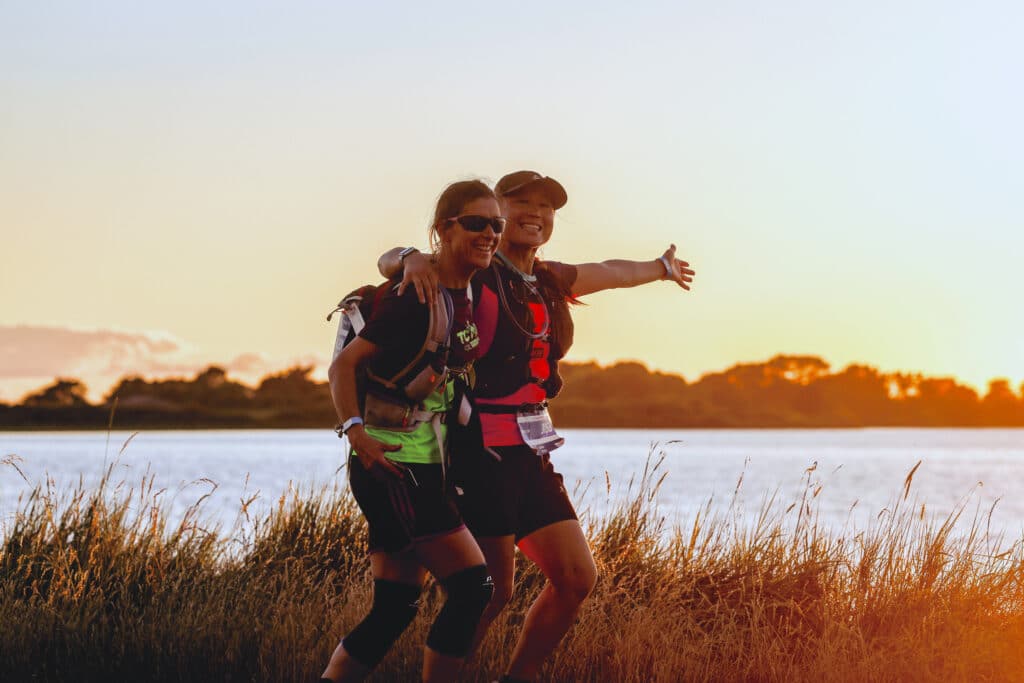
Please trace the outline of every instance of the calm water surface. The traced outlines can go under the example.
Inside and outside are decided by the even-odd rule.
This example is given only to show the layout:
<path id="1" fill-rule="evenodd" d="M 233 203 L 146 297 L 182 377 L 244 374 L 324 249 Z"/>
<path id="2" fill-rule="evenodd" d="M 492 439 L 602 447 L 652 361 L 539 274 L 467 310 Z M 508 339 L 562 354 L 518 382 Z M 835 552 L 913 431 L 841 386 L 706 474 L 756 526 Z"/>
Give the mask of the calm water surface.
<path id="1" fill-rule="evenodd" d="M 582 509 L 598 516 L 629 495 L 629 480 L 639 478 L 651 456 L 665 456 L 656 475 L 666 474 L 657 498 L 660 511 L 670 523 L 688 524 L 710 499 L 712 510 L 725 513 L 734 499 L 749 520 L 765 498 L 775 494 L 783 509 L 800 498 L 807 484 L 823 487 L 816 501 L 821 522 L 835 529 L 863 528 L 900 495 L 906 475 L 918 460 L 923 461 L 913 480 L 910 496 L 931 515 L 945 516 L 966 499 L 966 516 L 991 513 L 992 528 L 1020 538 L 1024 522 L 1024 430 L 870 429 L 852 430 L 564 430 L 566 445 L 551 456 Z M 106 464 L 114 463 L 114 481 L 135 487 L 150 474 L 173 520 L 211 490 L 203 505 L 205 518 L 229 527 L 237 519 L 241 500 L 259 494 L 250 511 L 265 510 L 293 485 L 305 491 L 322 486 L 346 486 L 341 442 L 328 430 L 281 430 L 271 431 L 140 432 L 120 451 L 132 433 L 66 432 L 0 433 L 0 457 L 12 455 L 28 482 L 10 465 L 0 466 L 0 522 L 9 522 L 21 497 L 36 483 L 51 480 L 56 491 L 65 491 L 82 479 L 88 485 L 98 480 Z"/>

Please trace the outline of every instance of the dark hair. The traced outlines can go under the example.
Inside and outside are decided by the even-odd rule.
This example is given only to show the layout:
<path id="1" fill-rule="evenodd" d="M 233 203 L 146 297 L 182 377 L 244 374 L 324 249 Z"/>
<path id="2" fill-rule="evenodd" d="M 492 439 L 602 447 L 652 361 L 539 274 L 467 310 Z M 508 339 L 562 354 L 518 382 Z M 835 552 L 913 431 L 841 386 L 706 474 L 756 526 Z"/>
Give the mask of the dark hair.
<path id="1" fill-rule="evenodd" d="M 439 196 L 430 228 L 430 243 L 436 253 L 440 244 L 440 229 L 446 219 L 458 216 L 466 205 L 476 200 L 487 198 L 497 200 L 493 190 L 480 180 L 466 180 L 450 184 Z"/>

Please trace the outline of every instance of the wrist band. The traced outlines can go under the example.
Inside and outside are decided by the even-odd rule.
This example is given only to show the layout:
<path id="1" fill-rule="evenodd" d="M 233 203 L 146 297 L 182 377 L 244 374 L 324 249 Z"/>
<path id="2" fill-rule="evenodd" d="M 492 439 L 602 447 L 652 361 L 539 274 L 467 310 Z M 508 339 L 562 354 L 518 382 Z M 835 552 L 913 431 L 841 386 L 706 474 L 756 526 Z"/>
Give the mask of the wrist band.
<path id="1" fill-rule="evenodd" d="M 353 416 L 348 419 L 342 424 L 335 428 L 335 430 L 339 437 L 343 436 L 354 426 L 358 424 L 360 425 L 364 424 L 363 418 L 358 416 Z"/>
<path id="2" fill-rule="evenodd" d="M 411 246 L 405 248 L 400 251 L 398 255 L 398 259 L 400 264 L 404 265 L 404 260 L 409 256 L 414 253 L 420 253 L 416 247 Z"/>
<path id="3" fill-rule="evenodd" d="M 666 272 L 662 279 L 669 279 L 673 277 L 673 273 L 671 265 L 668 259 L 665 255 L 657 257 L 664 267 Z"/>

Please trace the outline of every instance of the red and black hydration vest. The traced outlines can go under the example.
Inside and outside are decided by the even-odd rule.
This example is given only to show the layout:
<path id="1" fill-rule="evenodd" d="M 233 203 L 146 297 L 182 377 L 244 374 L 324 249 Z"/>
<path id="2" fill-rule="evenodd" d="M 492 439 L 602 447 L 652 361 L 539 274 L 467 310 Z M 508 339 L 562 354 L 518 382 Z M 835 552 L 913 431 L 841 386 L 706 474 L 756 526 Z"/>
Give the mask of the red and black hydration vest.
<path id="1" fill-rule="evenodd" d="M 549 398 L 555 397 L 563 386 L 558 372 L 558 363 L 568 351 L 573 341 L 574 329 L 568 305 L 574 269 L 559 262 L 538 263 L 535 269 L 536 281 L 529 283 L 518 273 L 496 258 L 490 268 L 478 272 L 472 279 L 474 314 L 481 340 L 481 354 L 475 362 L 476 379 L 474 393 L 478 398 L 499 398 L 510 395 L 528 383 L 538 384 Z"/>

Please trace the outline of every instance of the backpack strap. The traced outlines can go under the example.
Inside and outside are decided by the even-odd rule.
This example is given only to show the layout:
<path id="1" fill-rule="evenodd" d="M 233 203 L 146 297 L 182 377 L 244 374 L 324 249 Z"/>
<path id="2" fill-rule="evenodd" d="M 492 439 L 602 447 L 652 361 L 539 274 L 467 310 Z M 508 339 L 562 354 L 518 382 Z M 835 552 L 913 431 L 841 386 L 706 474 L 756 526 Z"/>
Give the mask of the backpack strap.
<path id="1" fill-rule="evenodd" d="M 346 319 L 350 321 L 351 328 L 357 336 L 365 326 L 365 321 L 358 306 L 358 302 L 350 304 L 346 309 L 345 314 Z"/>
<path id="2" fill-rule="evenodd" d="M 454 322 L 454 305 L 450 293 L 443 287 L 439 287 L 439 294 L 430 308 L 427 333 L 419 350 L 406 366 L 387 379 L 367 372 L 367 376 L 389 390 L 403 392 L 404 387 L 430 366 L 433 360 L 439 356 L 447 356 L 449 340 Z"/>
<path id="3" fill-rule="evenodd" d="M 340 353 L 351 337 L 357 336 L 365 326 L 366 320 L 362 310 L 363 305 L 368 305 L 370 312 L 388 290 L 387 283 L 383 285 L 365 285 L 351 292 L 339 301 L 336 307 L 325 317 L 329 323 L 336 312 L 342 314 L 332 355 L 332 362 Z"/>
<path id="4" fill-rule="evenodd" d="M 351 333 L 358 335 L 365 325 L 365 321 L 360 310 L 359 306 L 363 299 L 362 295 L 354 293 L 342 299 L 334 310 L 328 314 L 327 321 L 331 320 L 334 314 L 341 312 L 341 316 L 332 355 L 332 363 L 342 351 Z"/>

